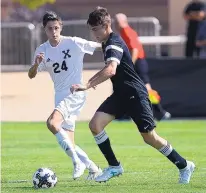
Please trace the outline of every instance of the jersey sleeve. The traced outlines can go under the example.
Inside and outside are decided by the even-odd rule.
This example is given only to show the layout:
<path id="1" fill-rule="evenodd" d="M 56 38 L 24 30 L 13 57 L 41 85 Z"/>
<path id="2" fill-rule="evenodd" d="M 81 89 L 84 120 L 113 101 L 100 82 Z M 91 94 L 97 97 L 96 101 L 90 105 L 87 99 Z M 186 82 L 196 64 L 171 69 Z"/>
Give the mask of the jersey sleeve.
<path id="1" fill-rule="evenodd" d="M 94 52 L 96 48 L 100 47 L 100 44 L 96 42 L 90 41 L 77 37 L 75 37 L 74 40 L 78 47 L 80 48 L 81 52 L 86 53 L 92 55 L 93 55 Z"/>
<path id="2" fill-rule="evenodd" d="M 43 52 L 44 54 L 45 52 L 45 51 L 42 46 L 38 47 L 37 47 L 35 51 L 33 60 L 32 65 L 36 64 L 35 63 L 35 59 L 37 55 Z M 38 72 L 45 71 L 46 71 L 46 67 L 44 59 L 39 65 L 38 68 Z"/>
<path id="3" fill-rule="evenodd" d="M 123 54 L 123 50 L 120 43 L 118 43 L 112 42 L 108 44 L 105 49 L 105 62 L 107 63 L 111 61 L 116 61 L 118 65 L 120 64 Z"/>

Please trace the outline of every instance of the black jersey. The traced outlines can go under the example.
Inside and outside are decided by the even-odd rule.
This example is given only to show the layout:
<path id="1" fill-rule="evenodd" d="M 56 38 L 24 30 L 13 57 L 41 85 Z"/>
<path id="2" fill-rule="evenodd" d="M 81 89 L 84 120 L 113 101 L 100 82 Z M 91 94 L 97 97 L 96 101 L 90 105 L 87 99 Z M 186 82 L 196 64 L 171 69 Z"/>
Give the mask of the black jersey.
<path id="1" fill-rule="evenodd" d="M 116 61 L 118 64 L 117 68 L 116 73 L 115 75 L 111 77 L 111 79 L 113 86 L 114 93 L 119 93 L 123 94 L 125 92 L 123 91 L 128 92 L 129 90 L 134 89 L 140 92 L 141 93 L 145 93 L 146 95 L 147 91 L 146 88 L 143 82 L 135 71 L 134 67 L 129 50 L 126 45 L 125 43 L 120 36 L 112 32 L 109 37 L 107 41 L 104 43 L 102 43 L 102 51 L 103 49 L 105 63 L 109 62 L 110 61 Z"/>

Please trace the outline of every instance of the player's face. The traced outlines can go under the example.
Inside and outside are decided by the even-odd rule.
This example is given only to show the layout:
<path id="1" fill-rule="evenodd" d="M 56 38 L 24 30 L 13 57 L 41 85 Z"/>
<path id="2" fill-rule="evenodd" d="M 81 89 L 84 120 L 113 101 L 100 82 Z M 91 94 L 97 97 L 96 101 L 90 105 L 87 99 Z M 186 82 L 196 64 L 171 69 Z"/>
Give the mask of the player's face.
<path id="1" fill-rule="evenodd" d="M 62 30 L 62 26 L 60 22 L 58 21 L 49 21 L 45 27 L 45 31 L 48 39 L 51 41 L 59 41 L 60 35 Z"/>
<path id="2" fill-rule="evenodd" d="M 101 43 L 102 42 L 106 39 L 107 39 L 107 34 L 108 36 L 107 31 L 107 26 L 104 26 L 100 25 L 98 26 L 91 26 L 89 27 L 92 34 L 96 39 L 97 41 Z"/>

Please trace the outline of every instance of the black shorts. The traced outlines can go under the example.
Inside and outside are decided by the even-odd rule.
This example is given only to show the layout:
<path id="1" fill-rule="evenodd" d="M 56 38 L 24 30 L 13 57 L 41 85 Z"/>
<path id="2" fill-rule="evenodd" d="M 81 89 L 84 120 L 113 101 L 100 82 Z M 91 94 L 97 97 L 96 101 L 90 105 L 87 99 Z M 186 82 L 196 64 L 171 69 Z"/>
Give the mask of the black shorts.
<path id="1" fill-rule="evenodd" d="M 135 70 L 140 77 L 143 81 L 145 84 L 151 83 L 150 82 L 148 71 L 148 64 L 146 60 L 147 59 L 138 59 L 135 64 Z"/>
<path id="2" fill-rule="evenodd" d="M 97 112 L 103 112 L 112 115 L 114 115 L 116 119 L 118 119 L 122 117 L 126 114 L 131 117 L 133 121 L 134 121 L 138 128 L 141 133 L 146 133 L 153 130 L 156 126 L 154 120 L 152 108 L 151 104 L 147 96 L 141 96 L 136 92 L 132 92 L 134 93 L 128 95 L 124 97 L 120 97 L 114 93 L 103 102 L 97 110 Z"/>

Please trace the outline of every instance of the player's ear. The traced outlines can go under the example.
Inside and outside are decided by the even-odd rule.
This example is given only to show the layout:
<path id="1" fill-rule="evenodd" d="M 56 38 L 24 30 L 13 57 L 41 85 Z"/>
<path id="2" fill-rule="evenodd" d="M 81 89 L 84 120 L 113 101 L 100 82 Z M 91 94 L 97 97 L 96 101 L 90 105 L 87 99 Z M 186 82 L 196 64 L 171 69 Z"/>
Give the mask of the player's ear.
<path id="1" fill-rule="evenodd" d="M 109 29 L 109 24 L 104 24 L 104 29 L 107 30 Z"/>

